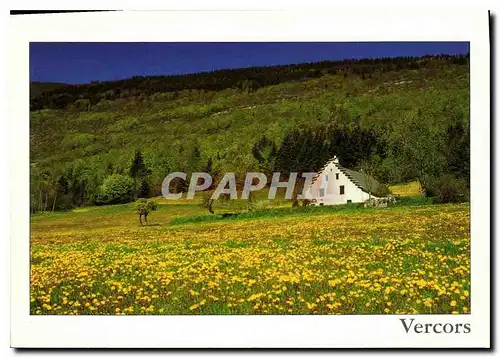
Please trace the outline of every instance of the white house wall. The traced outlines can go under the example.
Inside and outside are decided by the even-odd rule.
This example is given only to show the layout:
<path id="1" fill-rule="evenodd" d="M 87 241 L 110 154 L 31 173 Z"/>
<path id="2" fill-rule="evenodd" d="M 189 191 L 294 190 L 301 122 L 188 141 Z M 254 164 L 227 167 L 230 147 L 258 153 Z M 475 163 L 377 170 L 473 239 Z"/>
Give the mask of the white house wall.
<path id="1" fill-rule="evenodd" d="M 308 196 L 316 199 L 315 205 L 327 205 L 346 204 L 349 200 L 353 203 L 359 203 L 364 202 L 369 199 L 369 194 L 363 191 L 357 186 L 341 171 L 338 168 L 332 161 L 319 175 L 319 176 L 315 182 L 308 191 Z M 319 195 L 320 191 L 319 190 L 325 182 L 324 175 L 328 176 L 327 183 L 328 183 L 325 192 L 325 196 L 321 197 Z M 344 185 L 344 194 L 340 195 L 340 186 Z M 339 175 L 339 179 L 336 179 L 337 172 Z M 314 193 L 318 193 L 315 196 Z"/>

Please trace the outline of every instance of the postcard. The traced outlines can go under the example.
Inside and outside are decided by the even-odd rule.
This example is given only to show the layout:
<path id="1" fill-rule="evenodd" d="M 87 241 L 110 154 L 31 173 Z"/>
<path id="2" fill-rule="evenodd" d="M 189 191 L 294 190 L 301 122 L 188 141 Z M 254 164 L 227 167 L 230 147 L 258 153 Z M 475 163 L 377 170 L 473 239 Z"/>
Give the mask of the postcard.
<path id="1" fill-rule="evenodd" d="M 329 10 L 223 11 L 124 11 L 10 15 L 9 75 L 12 197 L 11 216 L 11 343 L 12 347 L 225 348 L 488 348 L 490 344 L 490 186 L 489 12 Z"/>

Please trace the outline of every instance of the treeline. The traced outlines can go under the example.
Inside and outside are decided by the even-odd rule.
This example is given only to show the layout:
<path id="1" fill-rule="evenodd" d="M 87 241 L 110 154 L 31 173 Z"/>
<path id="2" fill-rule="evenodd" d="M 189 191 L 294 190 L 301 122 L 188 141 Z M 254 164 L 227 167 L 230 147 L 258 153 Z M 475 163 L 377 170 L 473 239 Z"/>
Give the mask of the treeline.
<path id="1" fill-rule="evenodd" d="M 427 122 L 418 111 L 414 116 L 408 117 L 404 130 L 391 136 L 382 137 L 371 131 L 364 130 L 356 126 L 346 129 L 340 129 L 330 126 L 291 132 L 286 136 L 276 151 L 274 144 L 264 137 L 254 147 L 253 151 L 262 168 L 270 168 L 283 173 L 295 172 L 299 173 L 319 171 L 330 158 L 337 156 L 342 166 L 358 170 L 387 183 L 394 183 L 417 179 L 421 184 L 422 195 L 433 197 L 438 203 L 470 201 L 470 133 L 468 122 L 460 119 L 450 123 L 445 132 L 437 132 L 423 124 Z M 262 149 L 269 154 L 262 156 Z"/>
<path id="2" fill-rule="evenodd" d="M 101 182 L 96 175 L 92 176 L 74 169 L 70 165 L 63 170 L 38 169 L 37 165 L 32 165 L 30 174 L 31 204 L 31 212 L 43 211 L 66 210 L 85 205 L 107 205 L 131 202 L 139 198 L 146 198 L 151 195 L 150 184 L 150 177 L 151 171 L 146 168 L 141 151 L 136 151 L 134 158 L 131 163 L 128 171 L 120 173 L 114 171 L 111 167 L 107 168 L 107 174 Z"/>
<path id="3" fill-rule="evenodd" d="M 447 55 L 416 57 L 403 57 L 334 61 L 265 67 L 255 67 L 239 69 L 232 69 L 182 75 L 162 76 L 137 76 L 124 80 L 104 82 L 97 81 L 90 84 L 59 86 L 52 90 L 42 91 L 33 91 L 30 100 L 30 107 L 31 111 L 45 109 L 62 109 L 71 107 L 83 110 L 88 110 L 101 101 L 132 97 L 139 98 L 162 92 L 173 92 L 175 97 L 175 93 L 185 90 L 195 90 L 218 91 L 230 88 L 236 88 L 246 92 L 251 92 L 263 87 L 291 81 L 299 81 L 316 78 L 329 74 L 356 75 L 369 78 L 374 72 L 382 72 L 437 67 L 449 64 L 468 64 L 470 54 L 453 56 Z"/>

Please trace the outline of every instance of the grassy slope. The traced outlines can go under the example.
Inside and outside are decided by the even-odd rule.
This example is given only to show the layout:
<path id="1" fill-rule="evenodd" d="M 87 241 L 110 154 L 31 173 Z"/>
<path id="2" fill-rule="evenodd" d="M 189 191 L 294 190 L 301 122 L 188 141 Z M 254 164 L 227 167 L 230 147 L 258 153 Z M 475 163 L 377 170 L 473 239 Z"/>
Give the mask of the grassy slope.
<path id="1" fill-rule="evenodd" d="M 409 197 L 413 197 L 420 196 L 420 185 L 419 181 L 414 181 L 409 183 L 389 186 L 389 188 L 393 194 Z"/>
<path id="2" fill-rule="evenodd" d="M 243 171 L 257 168 L 250 149 L 263 134 L 279 143 L 288 130 L 305 128 L 321 123 L 336 123 L 340 126 L 349 126 L 353 118 L 359 116 L 361 126 L 386 136 L 401 127 L 405 116 L 420 109 L 429 121 L 427 125 L 442 128 L 452 110 L 468 114 L 469 98 L 468 70 L 466 66 L 448 65 L 442 69 L 424 69 L 382 73 L 364 80 L 357 76 L 328 75 L 318 79 L 270 86 L 249 94 L 236 90 L 216 92 L 184 91 L 175 100 L 169 93 L 152 96 L 146 101 L 122 100 L 101 103 L 88 112 L 49 110 L 31 112 L 31 158 L 33 162 L 51 169 L 65 162 L 99 176 L 107 175 L 103 168 L 111 166 L 116 170 L 127 170 L 135 149 L 142 148 L 146 164 L 153 172 L 153 179 L 158 186 L 166 173 L 185 167 L 192 147 L 200 146 L 203 163 L 212 156 L 215 168 L 224 171 Z M 340 109 L 347 111 L 349 119 L 334 114 Z"/>

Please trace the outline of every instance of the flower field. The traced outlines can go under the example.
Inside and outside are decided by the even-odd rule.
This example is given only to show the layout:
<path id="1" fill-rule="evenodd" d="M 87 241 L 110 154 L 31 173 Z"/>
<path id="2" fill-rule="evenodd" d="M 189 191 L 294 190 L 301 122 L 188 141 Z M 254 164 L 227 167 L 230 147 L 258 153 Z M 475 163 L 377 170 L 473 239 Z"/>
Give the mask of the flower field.
<path id="1" fill-rule="evenodd" d="M 178 217 L 200 214 L 202 209 L 193 204 L 162 203 L 159 210 L 151 215 L 149 226 L 139 226 L 134 211 L 127 205 L 84 209 L 79 211 L 34 216 L 31 221 L 31 315 L 69 315 L 214 314 L 391 314 L 470 313 L 470 261 L 469 204 L 460 204 L 329 211 L 325 209 L 287 216 L 224 220 L 173 225 L 170 221 Z"/>

